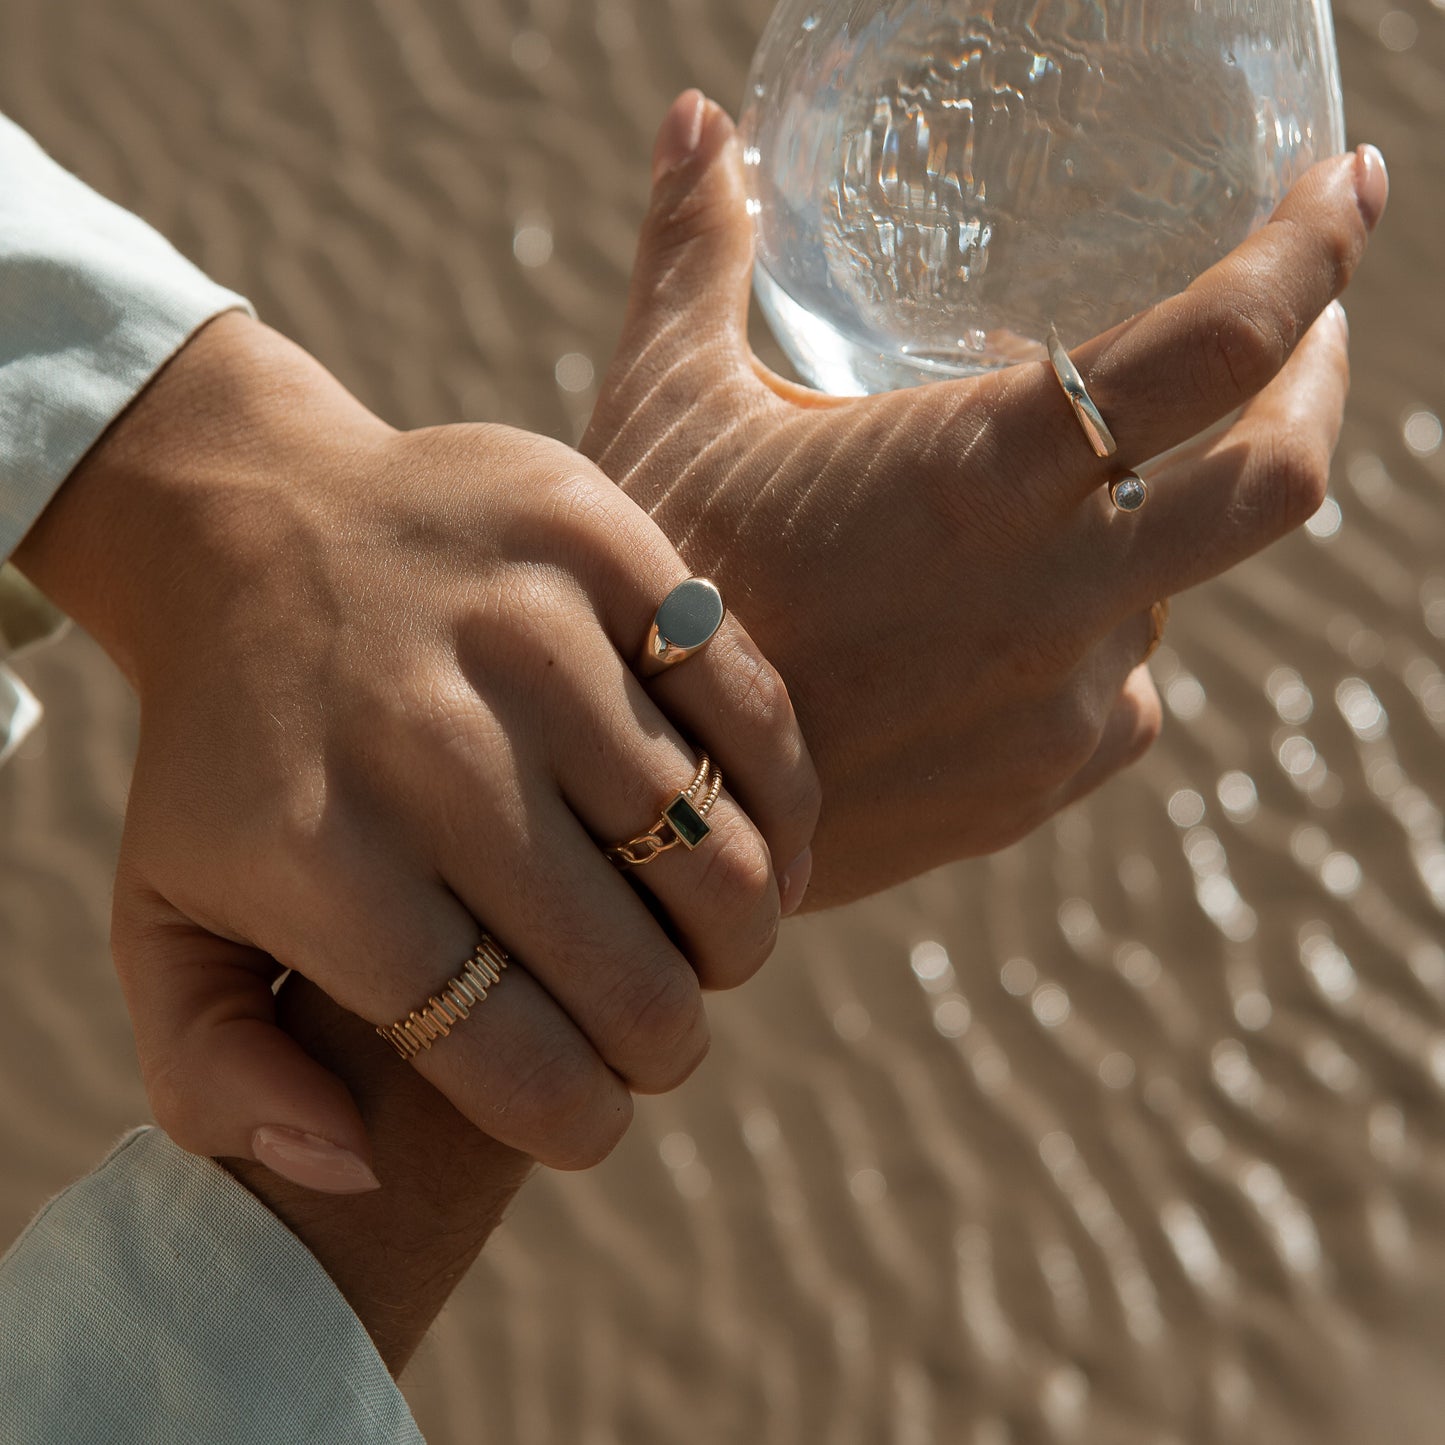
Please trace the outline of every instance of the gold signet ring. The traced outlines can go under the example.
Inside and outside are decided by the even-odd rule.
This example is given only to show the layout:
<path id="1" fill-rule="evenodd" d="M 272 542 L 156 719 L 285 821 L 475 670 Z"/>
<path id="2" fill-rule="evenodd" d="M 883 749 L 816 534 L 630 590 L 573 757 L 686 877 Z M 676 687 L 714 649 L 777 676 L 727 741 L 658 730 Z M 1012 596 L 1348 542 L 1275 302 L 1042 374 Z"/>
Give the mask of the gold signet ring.
<path id="1" fill-rule="evenodd" d="M 687 659 L 705 647 L 716 634 L 724 619 L 726 610 L 719 590 L 711 580 L 696 577 L 687 579 L 672 590 L 658 608 L 648 634 L 640 669 L 643 676 L 653 676 Z"/>
<path id="2" fill-rule="evenodd" d="M 1100 458 L 1112 456 L 1117 449 L 1115 441 L 1099 410 L 1088 393 L 1081 375 L 1054 329 L 1051 325 L 1047 340 L 1048 355 L 1056 376 L 1095 455 Z"/>

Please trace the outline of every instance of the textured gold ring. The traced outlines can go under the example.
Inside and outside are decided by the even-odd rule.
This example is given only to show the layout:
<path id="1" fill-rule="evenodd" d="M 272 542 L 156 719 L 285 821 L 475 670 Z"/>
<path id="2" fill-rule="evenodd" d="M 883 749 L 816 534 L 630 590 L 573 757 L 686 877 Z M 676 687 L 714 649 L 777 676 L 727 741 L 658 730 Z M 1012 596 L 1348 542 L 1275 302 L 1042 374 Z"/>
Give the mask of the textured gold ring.
<path id="1" fill-rule="evenodd" d="M 484 1001 L 512 960 L 492 935 L 483 934 L 462 972 L 447 982 L 438 995 L 430 996 L 425 1005 L 397 1023 L 377 1027 L 376 1032 L 392 1044 L 402 1059 L 410 1061 L 421 1051 L 430 1049 L 436 1041 L 449 1035 L 455 1025 L 470 1016 L 471 1011 Z"/>
<path id="2" fill-rule="evenodd" d="M 1100 458 L 1112 456 L 1117 449 L 1115 441 L 1099 410 L 1089 394 L 1081 375 L 1058 336 L 1056 330 L 1051 326 L 1046 342 L 1049 358 L 1056 376 L 1095 455 Z"/>
<path id="3" fill-rule="evenodd" d="M 691 783 L 664 806 L 660 818 L 648 831 L 606 850 L 607 857 L 620 867 L 639 867 L 681 844 L 691 852 L 712 832 L 706 819 L 721 792 L 722 774 L 704 753 Z"/>
<path id="4" fill-rule="evenodd" d="M 1147 663 L 1156 653 L 1162 642 L 1170 611 L 1170 603 L 1168 599 L 1161 599 L 1150 605 L 1149 612 L 1151 630 L 1149 640 L 1142 662 Z"/>

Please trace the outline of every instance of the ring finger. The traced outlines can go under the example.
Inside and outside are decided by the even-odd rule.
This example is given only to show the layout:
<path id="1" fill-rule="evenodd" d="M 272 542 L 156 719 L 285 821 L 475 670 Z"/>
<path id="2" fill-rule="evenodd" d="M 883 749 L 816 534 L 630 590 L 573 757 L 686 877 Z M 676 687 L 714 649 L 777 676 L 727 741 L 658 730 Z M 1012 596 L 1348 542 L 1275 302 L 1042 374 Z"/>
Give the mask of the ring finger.
<path id="1" fill-rule="evenodd" d="M 1113 561 L 1101 574 L 1108 577 L 1116 617 L 1135 611 L 1162 595 L 1177 593 L 1220 574 L 1308 519 L 1323 501 L 1331 460 L 1339 435 L 1349 380 L 1346 329 L 1341 309 L 1333 306 L 1314 324 L 1281 374 L 1247 405 L 1236 422 L 1217 437 L 1177 457 L 1150 478 L 1150 500 L 1138 514 L 1120 514 L 1091 498 L 1084 504 L 1091 518 L 1089 548 Z"/>
<path id="2" fill-rule="evenodd" d="M 615 652 L 589 652 L 551 669 L 554 692 L 547 715 L 559 720 L 550 747 L 561 792 L 600 850 L 638 837 L 662 823 L 663 810 L 696 779 L 702 751 L 682 738 Z M 724 775 L 722 788 L 706 816 L 707 833 L 695 847 L 673 846 L 643 866 L 628 869 L 631 880 L 659 903 L 681 948 L 705 988 L 733 988 L 753 975 L 774 947 L 780 913 L 779 891 L 767 842 L 731 795 Z M 659 834 L 671 842 L 674 830 L 664 824 Z"/>
<path id="3" fill-rule="evenodd" d="M 412 1063 L 469 1120 L 497 1140 L 556 1168 L 586 1168 L 608 1154 L 632 1117 L 630 1093 L 584 1032 L 529 971 L 530 956 L 517 952 L 497 985 L 440 1039 L 414 1056 Z M 417 876 L 392 856 L 352 856 L 334 861 L 327 878 L 327 895 L 335 907 L 323 917 L 319 910 L 273 910 L 274 935 L 256 939 L 257 946 L 312 980 L 342 1006 L 379 1027 L 397 1023 L 422 1010 L 461 973 L 484 931 L 495 931 L 505 948 L 514 918 L 495 921 L 479 908 L 472 916 L 436 879 Z M 378 1040 L 378 1062 L 389 1047 Z"/>

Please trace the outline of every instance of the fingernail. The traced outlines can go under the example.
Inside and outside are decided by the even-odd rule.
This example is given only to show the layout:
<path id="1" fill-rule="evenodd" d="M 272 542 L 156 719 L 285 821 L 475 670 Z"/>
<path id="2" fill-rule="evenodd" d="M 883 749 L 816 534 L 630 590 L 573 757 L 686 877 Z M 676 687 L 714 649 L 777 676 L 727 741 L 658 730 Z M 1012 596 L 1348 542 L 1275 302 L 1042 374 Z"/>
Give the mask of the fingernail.
<path id="1" fill-rule="evenodd" d="M 781 916 L 788 917 L 797 911 L 804 900 L 813 868 L 813 856 L 810 849 L 799 856 L 779 877 L 780 905 Z"/>
<path id="2" fill-rule="evenodd" d="M 654 185 L 664 176 L 686 161 L 697 149 L 700 143 L 706 104 L 705 96 L 695 89 L 686 92 L 675 101 L 665 117 L 658 136 L 653 157 L 652 178 Z"/>
<path id="3" fill-rule="evenodd" d="M 1358 205 L 1368 229 L 1374 229 L 1385 209 L 1389 192 L 1388 174 L 1382 154 L 1374 145 L 1364 144 L 1355 151 L 1355 185 Z"/>
<path id="4" fill-rule="evenodd" d="M 1349 326 L 1348 319 L 1344 306 L 1337 300 L 1333 300 L 1327 308 L 1347 340 L 1349 335 Z"/>
<path id="5" fill-rule="evenodd" d="M 327 1193 L 342 1194 L 360 1193 L 380 1188 L 380 1182 L 369 1166 L 357 1155 L 316 1135 L 280 1126 L 261 1126 L 252 1136 L 252 1148 L 257 1160 L 277 1174 L 303 1187 Z"/>

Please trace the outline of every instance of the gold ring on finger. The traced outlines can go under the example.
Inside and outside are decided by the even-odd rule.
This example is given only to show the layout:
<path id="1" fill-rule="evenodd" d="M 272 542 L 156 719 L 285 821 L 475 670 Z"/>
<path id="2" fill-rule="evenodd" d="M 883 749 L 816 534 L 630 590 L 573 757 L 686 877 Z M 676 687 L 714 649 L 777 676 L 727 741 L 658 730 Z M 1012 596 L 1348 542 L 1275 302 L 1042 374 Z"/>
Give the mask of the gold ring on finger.
<path id="1" fill-rule="evenodd" d="M 377 1027 L 376 1032 L 391 1043 L 403 1060 L 410 1061 L 421 1051 L 430 1049 L 439 1039 L 447 1037 L 455 1026 L 469 1017 L 472 1011 L 484 1001 L 512 959 L 491 934 L 483 933 L 461 973 L 448 981 L 438 994 L 431 996 L 423 1006 L 396 1023 Z"/>
<path id="2" fill-rule="evenodd" d="M 1142 660 L 1145 664 L 1153 657 L 1161 645 L 1170 612 L 1170 601 L 1166 598 L 1155 602 L 1149 607 L 1150 629 L 1150 637 Z"/>
<path id="3" fill-rule="evenodd" d="M 681 844 L 691 852 L 712 832 L 707 816 L 716 802 L 722 787 L 722 772 L 703 754 L 691 783 L 664 806 L 657 822 L 646 832 L 607 849 L 606 856 L 619 867 L 641 867 Z"/>
<path id="4" fill-rule="evenodd" d="M 643 651 L 639 669 L 642 676 L 653 676 L 687 659 L 703 649 L 717 633 L 727 613 L 719 589 L 710 579 L 694 577 L 687 579 L 672 589 L 655 613 Z"/>
<path id="5" fill-rule="evenodd" d="M 1100 458 L 1112 456 L 1117 449 L 1113 436 L 1088 391 L 1081 375 L 1062 343 L 1055 329 L 1051 325 L 1046 342 L 1049 358 L 1055 374 L 1095 455 Z"/>

